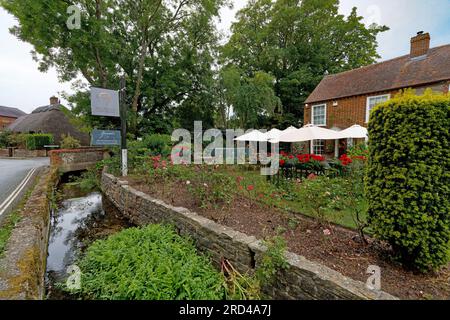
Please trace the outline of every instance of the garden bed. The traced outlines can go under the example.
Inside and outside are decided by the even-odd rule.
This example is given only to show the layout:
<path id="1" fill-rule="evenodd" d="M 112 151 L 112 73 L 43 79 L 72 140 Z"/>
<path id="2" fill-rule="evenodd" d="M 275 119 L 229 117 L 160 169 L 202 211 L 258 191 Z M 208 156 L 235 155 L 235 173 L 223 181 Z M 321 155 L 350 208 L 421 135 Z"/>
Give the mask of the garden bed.
<path id="1" fill-rule="evenodd" d="M 156 198 L 178 207 L 185 207 L 216 222 L 247 234 L 262 239 L 282 233 L 287 241 L 289 250 L 312 260 L 323 264 L 353 279 L 365 282 L 369 276 L 365 273 L 369 265 L 376 265 L 381 268 L 382 276 L 381 280 L 382 290 L 404 299 L 450 299 L 450 267 L 444 268 L 439 274 L 425 275 L 405 270 L 402 266 L 390 261 L 389 247 L 369 238 L 369 244 L 365 245 L 359 240 L 357 232 L 333 224 L 319 225 L 316 220 L 299 214 L 283 210 L 263 203 L 242 193 L 236 193 L 230 203 L 219 207 L 215 206 L 202 206 L 189 188 L 189 180 L 163 178 L 154 180 L 150 183 L 140 176 L 126 178 L 131 186 Z"/>

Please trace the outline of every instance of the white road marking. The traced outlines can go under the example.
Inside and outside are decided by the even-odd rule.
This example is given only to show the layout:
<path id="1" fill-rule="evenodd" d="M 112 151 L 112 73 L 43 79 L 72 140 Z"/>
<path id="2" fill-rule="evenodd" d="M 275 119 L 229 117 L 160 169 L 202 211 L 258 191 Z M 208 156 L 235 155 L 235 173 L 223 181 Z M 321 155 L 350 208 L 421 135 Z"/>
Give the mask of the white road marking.
<path id="1" fill-rule="evenodd" d="M 29 181 L 32 177 L 37 168 L 32 168 L 28 173 L 22 181 L 17 187 L 8 197 L 0 206 L 0 216 L 2 215 L 15 199 L 16 197 L 20 195 L 21 192 L 25 187 Z"/>

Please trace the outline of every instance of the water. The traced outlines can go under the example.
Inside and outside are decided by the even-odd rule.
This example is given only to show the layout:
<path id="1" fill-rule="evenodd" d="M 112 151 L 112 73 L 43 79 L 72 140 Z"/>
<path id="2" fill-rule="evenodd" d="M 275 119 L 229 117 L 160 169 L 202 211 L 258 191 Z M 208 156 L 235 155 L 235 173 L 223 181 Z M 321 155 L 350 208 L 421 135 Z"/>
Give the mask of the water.
<path id="1" fill-rule="evenodd" d="M 69 297 L 58 289 L 56 285 L 59 283 L 64 283 L 67 278 L 67 271 L 68 267 L 74 264 L 86 248 L 94 241 L 98 239 L 102 239 L 125 228 L 130 226 L 127 220 L 123 218 L 116 208 L 110 203 L 102 198 L 101 193 L 95 192 L 82 197 L 64 200 L 55 211 L 52 216 L 47 262 L 47 297 L 50 299 L 65 299 Z"/>

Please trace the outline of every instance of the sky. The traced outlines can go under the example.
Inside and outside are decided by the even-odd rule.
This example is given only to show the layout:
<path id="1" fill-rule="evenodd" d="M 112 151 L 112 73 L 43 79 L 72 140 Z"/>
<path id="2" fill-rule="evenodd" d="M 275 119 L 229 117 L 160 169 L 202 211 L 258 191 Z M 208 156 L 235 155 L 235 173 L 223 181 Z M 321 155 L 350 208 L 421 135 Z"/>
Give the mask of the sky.
<path id="1" fill-rule="evenodd" d="M 375 22 L 389 26 L 390 30 L 378 36 L 380 60 L 386 60 L 409 53 L 410 38 L 420 31 L 431 32 L 431 46 L 433 47 L 450 43 L 450 0 L 341 0 L 340 9 L 342 14 L 348 15 L 355 5 L 358 9 L 358 13 L 365 18 L 365 23 L 369 24 Z M 31 45 L 22 42 L 9 33 L 8 29 L 15 24 L 15 19 L 0 7 L 0 105 L 4 106 L 17 107 L 28 113 L 39 106 L 49 104 L 49 96 L 56 95 L 60 96 L 60 92 L 72 92 L 70 83 L 59 83 L 55 70 L 50 70 L 46 73 L 41 73 L 37 68 L 37 64 L 32 58 L 30 53 L 32 49 Z M 229 34 L 229 29 L 234 19 L 235 13 L 246 4 L 248 0 L 233 0 L 234 5 L 233 9 L 225 8 L 221 10 L 221 20 L 218 24 L 218 28 L 225 34 Z"/>

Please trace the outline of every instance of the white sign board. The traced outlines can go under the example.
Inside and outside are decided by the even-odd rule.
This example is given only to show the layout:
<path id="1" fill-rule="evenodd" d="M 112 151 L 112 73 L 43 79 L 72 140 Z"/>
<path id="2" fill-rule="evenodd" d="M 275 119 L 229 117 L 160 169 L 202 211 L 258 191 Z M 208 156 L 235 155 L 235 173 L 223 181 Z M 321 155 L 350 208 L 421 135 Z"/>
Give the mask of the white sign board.
<path id="1" fill-rule="evenodd" d="M 91 105 L 92 115 L 99 116 L 120 117 L 119 104 L 119 92 L 117 91 L 99 88 L 91 87 Z"/>

